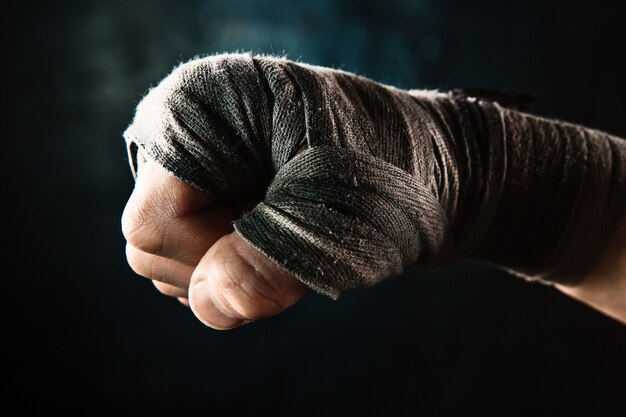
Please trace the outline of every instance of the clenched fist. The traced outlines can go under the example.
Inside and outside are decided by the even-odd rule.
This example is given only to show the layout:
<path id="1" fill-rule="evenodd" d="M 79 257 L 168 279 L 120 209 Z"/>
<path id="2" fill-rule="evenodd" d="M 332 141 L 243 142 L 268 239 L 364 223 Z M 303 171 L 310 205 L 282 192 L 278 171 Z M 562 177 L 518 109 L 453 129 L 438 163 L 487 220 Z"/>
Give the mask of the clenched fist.
<path id="1" fill-rule="evenodd" d="M 231 205 L 216 204 L 210 197 L 171 175 L 155 162 L 141 159 L 135 188 L 122 215 L 122 231 L 127 240 L 126 254 L 129 264 L 136 273 L 151 280 L 161 293 L 177 298 L 184 304 L 189 305 L 196 316 L 205 324 L 215 329 L 231 329 L 250 321 L 274 315 L 294 304 L 305 295 L 307 287 L 254 248 L 233 231 L 232 222 L 243 212 L 255 205 L 255 201 L 244 201 Z"/>
<path id="2" fill-rule="evenodd" d="M 128 241 L 127 258 L 133 270 L 153 280 L 159 290 L 188 304 L 201 321 L 216 329 L 226 329 L 278 313 L 298 301 L 309 288 L 336 299 L 342 292 L 375 284 L 401 272 L 406 265 L 443 266 L 460 257 L 479 259 L 529 280 L 539 280 L 626 322 L 625 269 L 626 237 L 626 140 L 605 132 L 516 110 L 506 97 L 493 99 L 472 91 L 399 90 L 347 72 L 293 62 L 283 59 L 235 53 L 196 59 L 179 66 L 144 97 L 124 135 L 137 184 L 123 216 L 123 231 Z"/>

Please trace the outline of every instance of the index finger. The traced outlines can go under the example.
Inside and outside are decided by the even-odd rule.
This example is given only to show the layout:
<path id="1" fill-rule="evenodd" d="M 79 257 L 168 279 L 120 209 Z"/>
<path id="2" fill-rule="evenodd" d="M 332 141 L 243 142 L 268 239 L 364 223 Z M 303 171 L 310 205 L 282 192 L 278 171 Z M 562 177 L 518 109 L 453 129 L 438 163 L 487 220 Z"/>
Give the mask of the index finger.
<path id="1" fill-rule="evenodd" d="M 129 244 L 141 251 L 175 260 L 194 267 L 210 247 L 222 236 L 232 231 L 232 225 L 235 215 L 231 207 L 223 205 L 216 205 L 210 196 L 175 177 L 154 161 L 149 159 L 142 162 L 138 170 L 137 183 L 122 215 L 122 230 Z"/>

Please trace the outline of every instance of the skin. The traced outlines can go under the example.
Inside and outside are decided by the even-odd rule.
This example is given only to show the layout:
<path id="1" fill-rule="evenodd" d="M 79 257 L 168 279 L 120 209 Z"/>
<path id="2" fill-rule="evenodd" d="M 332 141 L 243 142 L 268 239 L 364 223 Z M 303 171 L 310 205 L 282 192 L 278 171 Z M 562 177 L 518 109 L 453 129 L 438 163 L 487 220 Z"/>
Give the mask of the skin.
<path id="1" fill-rule="evenodd" d="M 570 296 L 625 324 L 626 324 L 626 215 L 619 225 L 606 251 L 587 277 L 579 284 L 575 286 L 554 285 L 557 289 Z"/>
<path id="2" fill-rule="evenodd" d="M 234 231 L 231 222 L 255 205 L 257 201 L 246 201 L 230 206 L 218 204 L 203 193 L 176 178 L 152 161 L 140 162 L 136 185 L 122 216 L 122 231 L 127 241 L 126 252 L 128 263 L 137 274 L 150 279 L 159 292 L 174 297 L 190 308 L 199 320 L 213 329 L 222 330 L 232 329 L 252 321 L 275 315 L 288 308 L 304 296 L 308 288 L 245 241 Z M 560 291 L 626 324 L 626 216 L 604 255 L 590 274 L 578 286 L 568 287 L 555 285 Z"/>
<path id="3" fill-rule="evenodd" d="M 233 229 L 231 222 L 256 205 L 257 201 L 247 201 L 231 206 L 217 204 L 205 194 L 174 177 L 152 161 L 140 162 L 136 185 L 122 216 L 122 231 L 127 241 L 126 254 L 129 265 L 139 275 L 151 279 L 157 290 L 166 295 L 178 298 L 180 302 L 190 307 L 198 319 L 208 326 L 220 330 L 231 329 L 252 321 L 275 315 L 292 305 L 304 296 L 308 288 L 243 240 Z"/>

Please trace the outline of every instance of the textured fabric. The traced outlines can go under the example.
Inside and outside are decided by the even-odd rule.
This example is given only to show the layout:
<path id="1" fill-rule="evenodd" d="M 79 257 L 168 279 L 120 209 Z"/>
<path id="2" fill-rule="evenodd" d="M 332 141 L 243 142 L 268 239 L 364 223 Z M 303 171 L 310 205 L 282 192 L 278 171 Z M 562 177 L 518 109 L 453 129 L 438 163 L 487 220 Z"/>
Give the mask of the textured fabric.
<path id="1" fill-rule="evenodd" d="M 215 56 L 194 60 L 178 67 L 142 100 L 125 135 L 134 171 L 138 151 L 162 164 L 169 172 L 225 203 L 256 197 L 263 201 L 234 223 L 242 237 L 311 288 L 336 299 L 344 290 L 371 285 L 400 272 L 407 264 L 444 265 L 460 257 L 476 258 L 533 281 L 571 283 L 579 281 L 596 261 L 626 207 L 626 141 L 603 132 L 560 121 L 542 118 L 505 107 L 494 100 L 437 91 L 401 90 L 342 71 L 293 62 L 283 59 L 242 54 Z"/>

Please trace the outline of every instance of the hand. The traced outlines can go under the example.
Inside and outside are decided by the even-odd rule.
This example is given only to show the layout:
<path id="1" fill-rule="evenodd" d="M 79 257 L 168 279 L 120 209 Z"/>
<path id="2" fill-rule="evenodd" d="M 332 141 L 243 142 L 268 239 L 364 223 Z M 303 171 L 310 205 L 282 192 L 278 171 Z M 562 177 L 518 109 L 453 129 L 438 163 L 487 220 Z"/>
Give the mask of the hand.
<path id="1" fill-rule="evenodd" d="M 300 300 L 306 292 L 307 287 L 242 239 L 233 229 L 231 223 L 243 212 L 255 205 L 255 201 L 244 201 L 233 206 L 215 204 L 208 196 L 173 176 L 153 161 L 140 162 L 136 185 L 122 216 L 122 229 L 127 242 L 126 253 L 129 264 L 136 273 L 150 279 L 161 293 L 178 298 L 184 305 L 189 305 L 198 319 L 208 326 L 221 330 L 235 328 L 249 321 L 275 315 Z"/>

